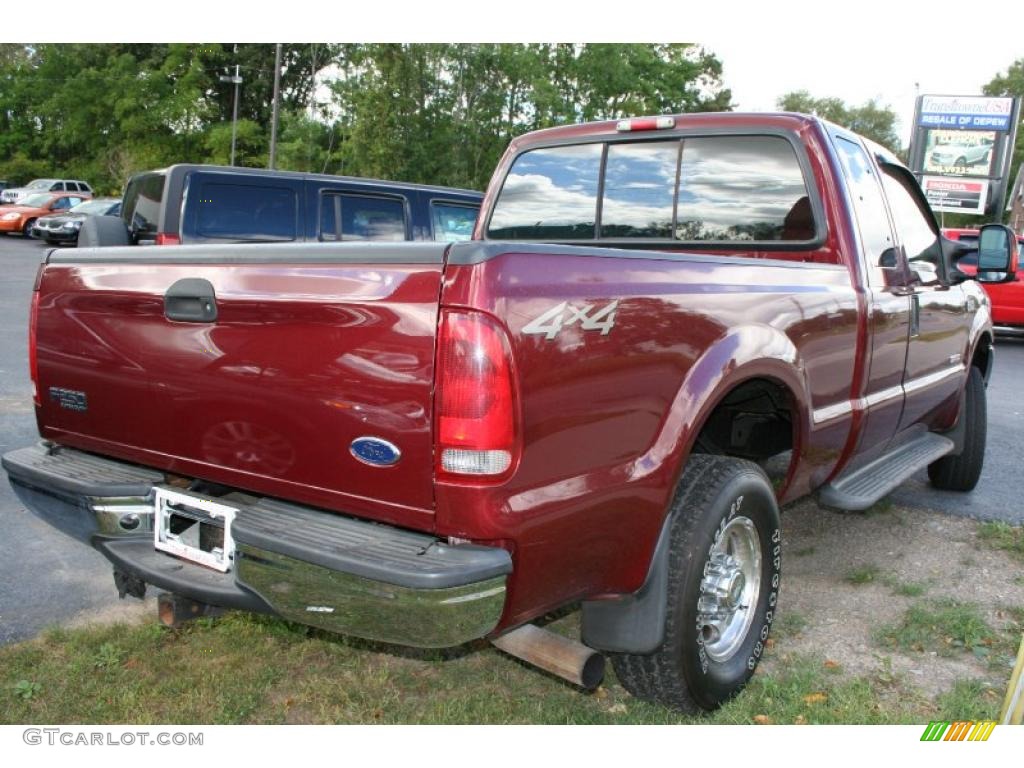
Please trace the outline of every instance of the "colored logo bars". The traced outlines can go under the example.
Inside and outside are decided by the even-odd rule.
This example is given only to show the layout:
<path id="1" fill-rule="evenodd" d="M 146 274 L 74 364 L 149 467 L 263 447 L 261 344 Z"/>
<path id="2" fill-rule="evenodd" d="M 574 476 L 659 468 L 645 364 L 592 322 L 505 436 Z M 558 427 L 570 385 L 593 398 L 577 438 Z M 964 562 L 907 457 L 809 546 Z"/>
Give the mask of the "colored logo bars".
<path id="1" fill-rule="evenodd" d="M 943 721 L 932 721 L 927 726 L 920 741 L 987 741 L 997 723 L 993 721 L 957 721 L 953 722 Z"/>

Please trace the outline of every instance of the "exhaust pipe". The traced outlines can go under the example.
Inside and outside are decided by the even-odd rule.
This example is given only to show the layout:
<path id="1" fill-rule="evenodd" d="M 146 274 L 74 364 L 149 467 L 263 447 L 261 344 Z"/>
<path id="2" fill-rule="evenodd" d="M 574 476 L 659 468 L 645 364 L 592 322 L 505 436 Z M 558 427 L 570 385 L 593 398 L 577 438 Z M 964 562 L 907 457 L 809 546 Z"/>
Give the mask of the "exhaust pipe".
<path id="1" fill-rule="evenodd" d="M 604 679 L 605 658 L 602 654 L 582 644 L 528 623 L 491 641 L 498 649 L 588 690 L 596 688 Z"/>

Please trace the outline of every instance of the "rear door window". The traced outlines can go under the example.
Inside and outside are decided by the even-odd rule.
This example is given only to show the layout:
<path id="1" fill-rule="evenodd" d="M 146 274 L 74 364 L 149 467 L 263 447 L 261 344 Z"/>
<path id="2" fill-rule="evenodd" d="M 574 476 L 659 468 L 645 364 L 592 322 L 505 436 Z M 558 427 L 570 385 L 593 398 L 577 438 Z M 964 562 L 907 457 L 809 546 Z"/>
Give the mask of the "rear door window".
<path id="1" fill-rule="evenodd" d="M 298 197 L 295 191 L 287 187 L 272 185 L 229 183 L 201 180 L 196 195 L 189 194 L 190 202 L 195 211 L 195 235 L 201 238 L 240 241 L 291 241 L 297 239 Z"/>
<path id="2" fill-rule="evenodd" d="M 441 242 L 452 242 L 463 241 L 471 239 L 478 214 L 478 208 L 469 206 L 431 201 L 431 208 L 433 235 L 433 240 Z"/>
<path id="3" fill-rule="evenodd" d="M 327 192 L 321 195 L 320 216 L 320 239 L 326 241 L 403 241 L 407 239 L 407 231 L 404 200 L 397 199 Z"/>

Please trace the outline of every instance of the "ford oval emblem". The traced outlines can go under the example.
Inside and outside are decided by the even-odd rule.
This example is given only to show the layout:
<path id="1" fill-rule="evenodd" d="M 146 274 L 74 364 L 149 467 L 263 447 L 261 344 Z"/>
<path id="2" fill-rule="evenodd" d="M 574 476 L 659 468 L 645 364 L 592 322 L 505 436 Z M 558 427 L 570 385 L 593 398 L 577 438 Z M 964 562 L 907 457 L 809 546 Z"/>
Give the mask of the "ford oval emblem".
<path id="1" fill-rule="evenodd" d="M 392 466 L 400 460 L 401 453 L 397 446 L 385 440 L 374 437 L 359 437 L 350 444 L 350 454 L 360 462 L 373 466 L 384 467 Z"/>

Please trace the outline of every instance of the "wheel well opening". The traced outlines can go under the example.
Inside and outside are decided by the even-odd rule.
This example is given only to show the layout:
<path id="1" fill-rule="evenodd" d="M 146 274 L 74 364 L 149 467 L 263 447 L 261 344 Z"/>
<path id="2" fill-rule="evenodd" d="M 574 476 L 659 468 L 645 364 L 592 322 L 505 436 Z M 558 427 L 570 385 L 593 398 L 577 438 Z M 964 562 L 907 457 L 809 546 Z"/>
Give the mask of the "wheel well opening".
<path id="1" fill-rule="evenodd" d="M 987 383 L 991 369 L 992 361 L 991 355 L 992 353 L 992 338 L 985 334 L 979 341 L 973 357 L 971 361 L 972 366 L 978 367 Z"/>
<path id="2" fill-rule="evenodd" d="M 777 489 L 784 482 L 789 470 L 794 445 L 795 405 L 792 394 L 785 386 L 768 379 L 753 379 L 742 383 L 728 393 L 715 407 L 706 420 L 695 442 L 693 452 L 738 457 L 756 462 L 764 469 Z"/>

